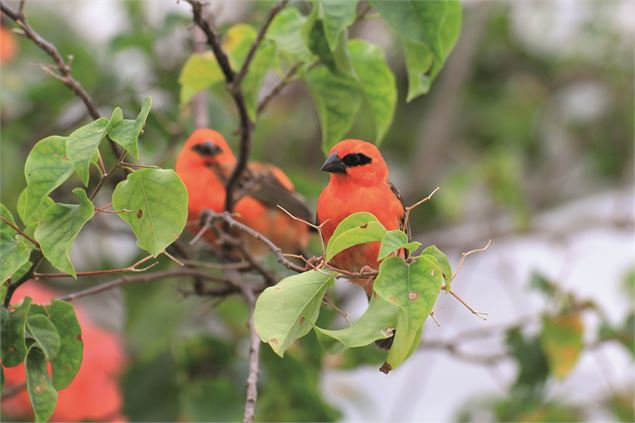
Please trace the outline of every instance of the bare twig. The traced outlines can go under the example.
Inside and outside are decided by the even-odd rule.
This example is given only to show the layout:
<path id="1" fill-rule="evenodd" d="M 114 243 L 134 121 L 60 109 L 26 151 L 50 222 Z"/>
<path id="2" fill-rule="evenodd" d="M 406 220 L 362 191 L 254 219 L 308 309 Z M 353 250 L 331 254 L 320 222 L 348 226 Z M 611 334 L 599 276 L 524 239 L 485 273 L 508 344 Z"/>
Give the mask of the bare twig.
<path id="1" fill-rule="evenodd" d="M 29 241 L 34 245 L 39 248 L 40 247 L 39 242 L 38 242 L 33 238 L 24 232 L 16 225 L 4 217 L 0 215 L 0 220 L 1 220 L 13 229 L 20 235 Z"/>
<path id="2" fill-rule="evenodd" d="M 490 238 L 485 246 L 477 249 L 475 249 L 462 253 L 462 256 L 456 270 L 452 276 L 451 280 L 454 280 L 456 276 L 457 276 L 463 265 L 465 258 L 470 255 L 477 252 L 481 252 L 487 250 L 491 244 L 491 240 Z"/>
<path id="3" fill-rule="evenodd" d="M 22 30 L 25 36 L 33 41 L 37 46 L 51 57 L 55 63 L 59 73 L 54 75 L 58 79 L 72 91 L 84 104 L 90 116 L 94 119 L 99 119 L 101 115 L 90 97 L 78 81 L 73 78 L 71 66 L 62 57 L 55 45 L 45 39 L 29 25 L 23 13 L 24 2 L 20 3 L 18 13 L 3 2 L 0 2 L 0 10 L 17 24 Z M 109 140 L 109 143 L 116 158 L 120 155 L 119 148 L 115 143 Z M 55 73 L 49 70 L 48 74 Z"/>
<path id="4" fill-rule="evenodd" d="M 265 236 L 252 228 L 234 219 L 229 212 L 217 213 L 208 209 L 210 221 L 217 220 L 221 220 L 228 224 L 230 228 L 233 228 L 246 234 L 261 242 L 276 255 L 278 262 L 289 269 L 298 272 L 303 272 L 307 269 L 292 262 L 286 258 L 281 249 Z"/>
<path id="5" fill-rule="evenodd" d="M 133 272 L 137 273 L 146 271 L 158 264 L 158 262 L 154 262 L 147 266 L 140 268 L 139 266 L 154 258 L 150 255 L 136 262 L 130 266 L 123 268 L 101 270 L 80 272 L 75 273 L 77 277 L 88 276 L 93 276 L 116 273 Z M 72 277 L 71 275 L 64 273 L 40 273 L 34 272 L 33 276 L 35 279 L 56 278 Z"/>
<path id="6" fill-rule="evenodd" d="M 488 313 L 480 312 L 477 311 L 468 304 L 459 296 L 454 291 L 450 290 L 445 290 L 449 293 L 456 299 L 466 308 L 472 313 L 476 316 L 483 320 L 485 320 L 488 318 L 484 317 L 489 314 Z"/>
<path id="7" fill-rule="evenodd" d="M 440 189 L 440 187 L 436 187 L 428 196 L 405 208 L 406 212 L 405 213 L 404 220 L 405 224 L 404 231 L 408 232 L 407 230 L 410 225 L 409 220 L 411 212 L 417 207 L 431 199 L 434 194 Z"/>
<path id="8" fill-rule="evenodd" d="M 229 284 L 229 280 L 220 276 L 189 268 L 182 268 L 173 270 L 148 273 L 138 275 L 126 276 L 91 287 L 80 291 L 57 297 L 56 299 L 66 301 L 73 301 L 80 298 L 101 293 L 119 286 L 135 283 L 149 282 L 172 277 L 181 277 L 188 276 L 197 277 L 201 279 Z"/>
<path id="9" fill-rule="evenodd" d="M 251 63 L 259 46 L 260 46 L 271 23 L 275 17 L 287 4 L 289 0 L 282 0 L 271 8 L 264 22 L 259 31 L 255 40 L 250 47 L 250 48 L 239 71 L 232 82 L 231 90 L 236 90 L 240 89 L 240 85 L 248 71 Z"/>
<path id="10" fill-rule="evenodd" d="M 257 110 L 258 115 L 262 114 L 271 101 L 281 93 L 284 89 L 292 80 L 295 75 L 304 63 L 302 62 L 298 62 L 290 68 L 287 72 L 274 88 L 272 89 L 270 93 L 265 96 L 258 105 Z"/>

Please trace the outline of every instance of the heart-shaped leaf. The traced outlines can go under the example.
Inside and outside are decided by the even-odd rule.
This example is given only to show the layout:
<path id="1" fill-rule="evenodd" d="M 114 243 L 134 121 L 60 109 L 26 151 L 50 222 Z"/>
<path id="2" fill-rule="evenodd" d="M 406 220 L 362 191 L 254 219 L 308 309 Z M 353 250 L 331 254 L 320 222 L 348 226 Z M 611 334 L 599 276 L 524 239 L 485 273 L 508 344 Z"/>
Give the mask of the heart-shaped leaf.
<path id="1" fill-rule="evenodd" d="M 34 412 L 35 422 L 45 422 L 49 420 L 55 410 L 57 402 L 57 392 L 53 386 L 48 371 L 45 354 L 41 349 L 34 345 L 29 350 L 26 362 L 26 378 L 27 390 L 31 403 Z"/>
<path id="2" fill-rule="evenodd" d="M 385 227 L 372 214 L 365 212 L 358 212 L 349 216 L 341 222 L 335 230 L 328 243 L 326 250 L 326 262 L 330 261 L 336 254 L 352 246 L 375 241 L 381 241 L 386 231 Z"/>
<path id="3" fill-rule="evenodd" d="M 31 303 L 31 297 L 25 297 L 20 304 L 14 305 L 10 305 L 8 309 L 2 308 L 3 311 L 0 348 L 2 353 L 2 366 L 7 367 L 15 367 L 23 362 L 27 352 L 25 341 L 25 333 L 26 321 Z"/>
<path id="4" fill-rule="evenodd" d="M 46 315 L 37 314 L 27 316 L 26 328 L 35 341 L 37 345 L 45 354 L 47 361 L 54 359 L 60 348 L 60 337 L 55 326 Z"/>
<path id="5" fill-rule="evenodd" d="M 421 243 L 417 241 L 409 241 L 408 235 L 401 230 L 392 230 L 386 232 L 382 240 L 378 257 L 378 260 L 382 260 L 395 251 L 402 249 L 406 249 L 410 253 L 412 253 L 420 247 Z"/>
<path id="6" fill-rule="evenodd" d="M 87 125 L 79 128 L 68 136 L 66 142 L 66 154 L 68 158 L 73 164 L 84 185 L 87 186 L 89 181 L 89 167 L 98 150 L 99 145 L 106 135 L 106 130 L 109 124 L 109 120 L 105 118 L 100 118 Z"/>

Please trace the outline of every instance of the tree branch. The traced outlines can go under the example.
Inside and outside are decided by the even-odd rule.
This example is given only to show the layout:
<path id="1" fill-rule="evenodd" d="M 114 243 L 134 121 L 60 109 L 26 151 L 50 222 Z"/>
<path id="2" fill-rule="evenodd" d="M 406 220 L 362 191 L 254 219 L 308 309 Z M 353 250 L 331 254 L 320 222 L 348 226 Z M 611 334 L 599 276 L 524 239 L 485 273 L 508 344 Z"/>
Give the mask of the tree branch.
<path id="1" fill-rule="evenodd" d="M 253 422 L 257 397 L 257 385 L 259 374 L 259 359 L 260 339 L 255 329 L 254 320 L 254 310 L 256 301 L 256 297 L 252 287 L 246 284 L 241 283 L 239 287 L 247 303 L 249 310 L 249 314 L 248 325 L 250 332 L 249 363 L 249 370 L 246 382 L 246 400 L 244 410 L 243 423 L 249 423 Z"/>
<path id="2" fill-rule="evenodd" d="M 182 268 L 173 270 L 149 273 L 138 275 L 126 276 L 106 282 L 90 288 L 65 295 L 55 298 L 64 301 L 73 301 L 80 298 L 97 294 L 121 286 L 133 283 L 148 282 L 173 277 L 191 276 L 206 280 L 230 284 L 231 281 L 222 277 L 190 268 Z"/>
<path id="3" fill-rule="evenodd" d="M 262 114 L 271 101 L 281 93 L 284 89 L 291 81 L 293 77 L 304 63 L 302 62 L 298 62 L 290 68 L 288 72 L 284 76 L 272 90 L 269 94 L 267 94 L 259 104 L 257 108 L 257 113 L 258 115 Z"/>
<path id="4" fill-rule="evenodd" d="M 233 80 L 231 90 L 238 90 L 242 81 L 248 72 L 250 64 L 253 59 L 258 48 L 261 44 L 270 25 L 275 17 L 287 4 L 289 0 L 282 0 L 272 7 L 257 35 L 255 40 L 247 54 L 241 68 Z"/>
<path id="5" fill-rule="evenodd" d="M 78 81 L 73 78 L 71 66 L 65 62 L 55 45 L 45 39 L 29 25 L 23 13 L 24 2 L 21 2 L 19 12 L 13 10 L 3 2 L 0 2 L 0 10 L 17 24 L 23 31 L 26 37 L 32 40 L 36 45 L 53 59 L 58 70 L 59 74 L 52 74 L 58 79 L 78 96 L 84 104 L 90 116 L 94 119 L 99 119 L 101 115 L 90 97 Z M 112 151 L 115 157 L 119 157 L 120 153 L 119 147 L 113 142 L 109 140 Z"/>

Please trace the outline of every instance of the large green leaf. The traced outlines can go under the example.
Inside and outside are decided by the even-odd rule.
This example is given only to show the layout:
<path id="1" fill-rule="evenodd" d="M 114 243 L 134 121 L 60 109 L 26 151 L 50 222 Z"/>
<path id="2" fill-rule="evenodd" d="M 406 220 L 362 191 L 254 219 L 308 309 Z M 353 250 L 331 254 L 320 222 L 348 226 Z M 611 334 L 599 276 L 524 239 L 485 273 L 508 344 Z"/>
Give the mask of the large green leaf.
<path id="1" fill-rule="evenodd" d="M 207 51 L 203 53 L 193 53 L 186 62 L 179 77 L 178 81 L 181 86 L 180 97 L 180 104 L 183 105 L 190 101 L 193 96 L 197 93 L 212 86 L 217 83 L 223 81 L 223 75 L 212 52 Z"/>
<path id="2" fill-rule="evenodd" d="M 266 34 L 266 38 L 273 41 L 279 54 L 289 60 L 308 61 L 311 56 L 311 54 L 306 45 L 302 36 L 302 27 L 307 19 L 295 8 L 286 8 L 276 15 L 269 28 Z"/>
<path id="3" fill-rule="evenodd" d="M 419 1 L 417 0 L 401 1 L 369 0 L 369 2 L 401 37 L 405 56 L 409 82 L 407 102 L 420 95 L 428 92 L 432 82 L 443 66 L 447 57 L 457 41 L 461 25 L 461 6 L 458 0 Z"/>
<path id="4" fill-rule="evenodd" d="M 139 158 L 138 141 L 140 135 L 143 129 L 152 106 L 152 100 L 149 96 L 144 98 L 140 112 L 134 120 L 130 119 L 124 119 L 120 108 L 115 108 L 112 115 L 110 123 L 108 126 L 107 131 L 109 138 L 120 145 L 137 160 Z"/>
<path id="5" fill-rule="evenodd" d="M 395 251 L 402 249 L 406 249 L 410 254 L 421 246 L 421 243 L 417 241 L 409 241 L 408 235 L 401 230 L 392 230 L 386 232 L 382 240 L 378 257 L 378 260 L 382 260 Z"/>
<path id="6" fill-rule="evenodd" d="M 540 342 L 548 359 L 550 371 L 559 379 L 564 379 L 574 368 L 580 356 L 584 346 L 584 326 L 581 317 L 578 313 L 568 313 L 555 316 L 546 316 L 543 320 L 543 328 L 540 337 Z"/>
<path id="7" fill-rule="evenodd" d="M 397 89 L 395 76 L 389 67 L 382 49 L 364 40 L 356 39 L 348 42 L 352 66 L 359 81 L 360 89 L 370 109 L 375 126 L 375 143 L 380 144 L 392 122 L 395 111 L 397 99 Z"/>
<path id="8" fill-rule="evenodd" d="M 40 141 L 34 146 L 26 160 L 25 167 L 25 176 L 27 183 L 27 188 L 24 200 L 23 211 L 20 215 L 25 223 L 32 220 L 31 215 L 36 213 L 43 199 L 71 176 L 74 170 L 74 165 L 66 156 L 66 138 L 59 136 L 51 136 Z"/>
<path id="9" fill-rule="evenodd" d="M 340 223 L 329 240 L 326 250 L 326 262 L 330 261 L 336 254 L 350 247 L 368 242 L 381 241 L 386 232 L 385 227 L 372 214 L 364 212 L 359 212 L 349 216 Z"/>
<path id="10" fill-rule="evenodd" d="M 47 210 L 40 225 L 35 232 L 35 237 L 40 244 L 42 252 L 48 261 L 54 266 L 61 271 L 75 277 L 76 275 L 74 267 L 70 259 L 70 249 L 75 239 L 86 222 L 92 218 L 94 214 L 94 205 L 87 196 L 85 191 L 81 188 L 77 188 L 72 191 L 79 199 L 79 204 L 56 204 Z"/>
<path id="11" fill-rule="evenodd" d="M 337 48 L 339 38 L 344 30 L 356 20 L 357 0 L 317 0 L 320 7 L 320 11 L 323 18 L 324 33 L 329 47 L 332 52 Z"/>
<path id="12" fill-rule="evenodd" d="M 60 337 L 56 328 L 47 316 L 40 314 L 28 315 L 26 325 L 27 331 L 33 338 L 38 347 L 43 351 L 48 362 L 54 359 L 60 348 Z"/>
<path id="13" fill-rule="evenodd" d="M 24 239 L 19 239 L 15 230 L 3 221 L 0 221 L 0 282 L 4 282 L 18 271 L 29 259 L 31 249 Z M 0 204 L 0 215 L 15 225 L 15 221 L 10 211 L 4 205 Z"/>
<path id="14" fill-rule="evenodd" d="M 43 351 L 35 346 L 32 346 L 29 350 L 26 362 L 26 377 L 27 389 L 35 417 L 35 422 L 45 422 L 49 420 L 55 409 L 57 402 L 57 392 L 53 386 L 48 371 L 46 361 L 46 357 Z"/>
<path id="15" fill-rule="evenodd" d="M 46 309 L 50 319 L 57 331 L 61 340 L 60 348 L 52 362 L 53 384 L 56 389 L 64 389 L 70 384 L 79 370 L 81 365 L 83 354 L 83 342 L 81 336 L 81 328 L 72 305 L 66 302 L 54 300 Z"/>
<path id="16" fill-rule="evenodd" d="M 32 210 L 27 210 L 27 206 L 26 203 L 28 187 L 19 194 L 17 207 L 18 215 L 22 221 L 28 227 L 24 230 L 31 235 L 34 231 L 36 226 L 41 220 L 43 216 L 50 207 L 56 203 L 49 197 L 45 196 L 37 207 Z"/>
<path id="17" fill-rule="evenodd" d="M 328 287 L 334 283 L 334 275 L 329 272 L 311 270 L 303 273 L 285 278 L 276 285 L 268 288 L 260 295 L 256 303 L 254 314 L 254 322 L 257 333 L 264 342 L 269 344 L 276 354 L 282 357 L 293 341 L 302 337 L 308 333 L 317 319 L 322 299 Z"/>
<path id="18" fill-rule="evenodd" d="M 27 352 L 25 341 L 25 328 L 31 302 L 31 297 L 25 297 L 21 303 L 17 305 L 10 305 L 7 313 L 3 312 L 1 338 L 2 366 L 7 367 L 15 367 L 23 362 Z"/>
<path id="19" fill-rule="evenodd" d="M 361 317 L 346 328 L 338 330 L 330 330 L 314 326 L 320 340 L 330 353 L 337 353 L 349 348 L 353 348 L 368 345 L 378 340 L 387 338 L 391 336 L 396 325 L 399 308 L 376 295 L 372 297 L 367 309 Z"/>
<path id="20" fill-rule="evenodd" d="M 400 308 L 396 329 L 395 338 L 388 355 L 387 362 L 391 368 L 395 368 L 401 363 L 416 349 L 414 344 L 418 342 L 417 338 L 425 320 L 432 310 L 441 288 L 442 272 L 436 263 L 424 256 L 417 258 L 413 263 L 407 263 L 400 257 L 390 257 L 384 260 L 380 266 L 379 273 L 374 283 L 374 290 L 377 295 Z"/>
<path id="21" fill-rule="evenodd" d="M 109 120 L 105 118 L 100 118 L 90 123 L 77 129 L 68 136 L 66 142 L 66 154 L 68 158 L 73 164 L 84 185 L 88 185 L 90 175 L 89 170 L 90 165 L 93 158 L 98 151 L 99 145 L 106 135 L 106 129 L 109 124 Z"/>
<path id="22" fill-rule="evenodd" d="M 331 147 L 341 140 L 352 126 L 361 103 L 361 96 L 358 90 L 358 83 L 353 77 L 345 75 L 336 75 L 332 73 L 325 67 L 320 65 L 313 68 L 306 74 L 306 81 L 317 110 L 322 134 L 322 150 L 326 155 Z"/>
<path id="23" fill-rule="evenodd" d="M 165 169 L 142 169 L 130 173 L 125 181 L 118 184 L 114 191 L 112 199 L 114 208 L 121 211 L 129 210 L 118 214 L 124 221 L 129 224 L 137 238 L 137 245 L 154 256 L 160 254 L 166 247 L 177 239 L 184 229 L 187 218 L 187 206 L 188 198 L 186 189 L 181 180 L 173 170 Z"/>

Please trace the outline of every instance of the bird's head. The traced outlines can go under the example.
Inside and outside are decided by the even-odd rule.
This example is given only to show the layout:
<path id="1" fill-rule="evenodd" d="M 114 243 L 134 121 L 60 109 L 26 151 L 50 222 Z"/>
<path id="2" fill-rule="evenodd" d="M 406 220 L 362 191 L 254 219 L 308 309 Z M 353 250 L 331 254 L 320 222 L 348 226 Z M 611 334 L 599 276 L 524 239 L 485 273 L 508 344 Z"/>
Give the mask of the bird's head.
<path id="1" fill-rule="evenodd" d="M 381 154 L 375 145 L 364 141 L 353 139 L 347 139 L 336 144 L 330 151 L 328 156 L 321 169 L 331 174 L 331 180 L 348 181 L 362 185 L 371 185 L 384 182 L 388 177 L 388 168 Z"/>
<path id="2" fill-rule="evenodd" d="M 200 165 L 208 167 L 213 166 L 217 167 L 234 166 L 236 162 L 236 159 L 225 139 L 219 132 L 206 128 L 202 128 L 194 131 L 187 140 L 180 154 L 178 161 L 187 161 L 189 166 L 194 167 Z"/>

